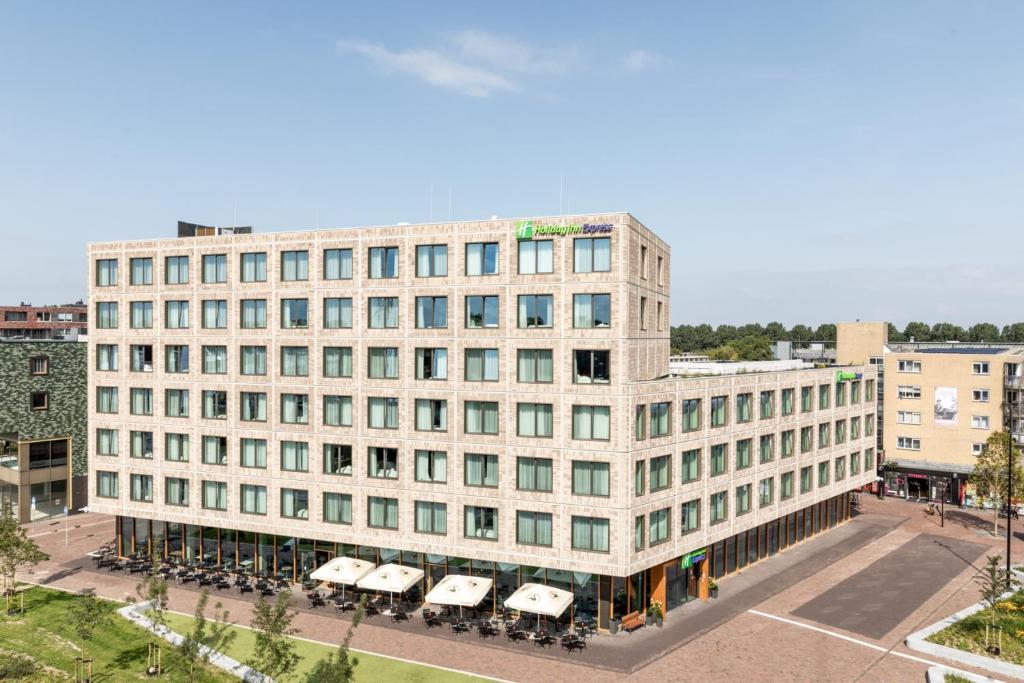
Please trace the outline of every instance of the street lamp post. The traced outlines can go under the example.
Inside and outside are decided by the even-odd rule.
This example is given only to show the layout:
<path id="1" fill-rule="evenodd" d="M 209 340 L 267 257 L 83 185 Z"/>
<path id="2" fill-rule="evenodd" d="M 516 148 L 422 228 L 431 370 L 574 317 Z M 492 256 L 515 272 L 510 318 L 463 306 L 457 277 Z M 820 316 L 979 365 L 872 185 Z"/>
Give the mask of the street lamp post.
<path id="1" fill-rule="evenodd" d="M 1009 411 L 1010 423 L 1007 431 L 1008 437 L 1008 476 L 1007 509 L 1006 564 L 1006 579 L 1009 588 L 1012 578 L 1011 570 L 1012 510 L 1013 474 L 1013 452 L 1014 448 L 1013 431 L 1014 422 L 1013 419 L 1013 406 L 1020 398 L 1019 393 L 1014 394 L 1016 400 L 1011 402 Z"/>

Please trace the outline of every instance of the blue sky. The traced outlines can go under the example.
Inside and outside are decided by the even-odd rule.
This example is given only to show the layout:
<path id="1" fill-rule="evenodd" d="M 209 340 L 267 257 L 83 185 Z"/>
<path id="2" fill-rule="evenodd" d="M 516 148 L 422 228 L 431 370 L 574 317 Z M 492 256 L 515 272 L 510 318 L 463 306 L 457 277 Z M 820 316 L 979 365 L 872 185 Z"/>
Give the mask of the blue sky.
<path id="1" fill-rule="evenodd" d="M 1004 323 L 1024 318 L 1018 304 L 1024 291 L 1024 191 L 1024 4 L 944 2 L 504 3 L 113 3 L 7 2 L 0 4 L 0 234 L 5 262 L 0 301 L 56 302 L 83 297 L 86 241 L 170 236 L 178 219 L 218 224 L 252 224 L 261 231 L 429 220 L 432 185 L 435 219 L 447 218 L 450 186 L 454 219 L 558 214 L 560 176 L 564 176 L 564 208 L 573 212 L 628 210 L 673 244 L 673 322 L 822 322 L 851 318 Z"/>

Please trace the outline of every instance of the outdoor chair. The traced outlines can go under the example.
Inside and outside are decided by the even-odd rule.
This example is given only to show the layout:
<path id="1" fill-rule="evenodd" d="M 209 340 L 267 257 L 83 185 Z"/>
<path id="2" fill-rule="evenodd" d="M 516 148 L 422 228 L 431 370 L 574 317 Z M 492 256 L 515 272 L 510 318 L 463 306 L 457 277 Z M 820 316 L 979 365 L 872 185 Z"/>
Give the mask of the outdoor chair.
<path id="1" fill-rule="evenodd" d="M 468 632 L 471 628 L 469 622 L 457 622 L 451 625 L 451 631 L 457 635 Z"/>

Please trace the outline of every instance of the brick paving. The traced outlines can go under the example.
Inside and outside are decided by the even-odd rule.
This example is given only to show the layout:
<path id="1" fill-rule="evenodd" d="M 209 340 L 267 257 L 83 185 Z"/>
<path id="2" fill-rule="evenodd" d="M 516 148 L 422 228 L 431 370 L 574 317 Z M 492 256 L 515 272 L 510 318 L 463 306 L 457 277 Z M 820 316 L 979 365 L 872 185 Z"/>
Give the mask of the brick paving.
<path id="1" fill-rule="evenodd" d="M 920 505 L 894 500 L 879 501 L 862 497 L 862 513 L 849 523 L 720 581 L 722 598 L 708 603 L 692 602 L 669 613 L 664 629 L 646 628 L 632 635 L 599 636 L 582 655 L 539 650 L 529 643 L 510 645 L 501 640 L 479 642 L 475 634 L 454 638 L 441 628 L 425 632 L 419 622 L 396 627 L 377 616 L 359 627 L 353 645 L 358 649 L 508 680 L 563 681 L 570 677 L 583 677 L 589 682 L 621 681 L 625 671 L 638 680 L 726 680 L 738 677 L 786 681 L 922 680 L 926 665 L 752 613 L 751 609 L 833 631 L 885 649 L 910 653 L 901 643 L 908 633 L 977 600 L 971 578 L 976 570 L 966 565 L 928 599 L 903 602 L 895 595 L 892 607 L 901 618 L 888 620 L 896 625 L 876 639 L 798 616 L 800 608 L 882 559 L 876 570 L 885 571 L 884 558 L 924 533 L 981 546 L 980 555 L 1001 551 L 1006 540 L 991 537 L 991 516 L 962 511 L 948 511 L 945 529 L 938 527 L 938 518 L 924 516 Z M 31 524 L 29 531 L 52 557 L 25 579 L 70 590 L 92 587 L 103 596 L 122 600 L 132 597 L 138 578 L 93 571 L 83 555 L 112 537 L 113 520 L 97 515 L 73 516 L 69 545 L 65 548 L 63 521 Z M 329 643 L 340 642 L 349 620 L 326 611 L 301 607 L 295 620 L 300 635 Z M 225 592 L 215 597 L 225 603 L 237 623 L 248 624 L 254 600 Z M 171 586 L 171 609 L 191 613 L 199 594 L 195 588 Z M 1024 559 L 1024 540 L 1015 532 L 1014 553 Z"/>

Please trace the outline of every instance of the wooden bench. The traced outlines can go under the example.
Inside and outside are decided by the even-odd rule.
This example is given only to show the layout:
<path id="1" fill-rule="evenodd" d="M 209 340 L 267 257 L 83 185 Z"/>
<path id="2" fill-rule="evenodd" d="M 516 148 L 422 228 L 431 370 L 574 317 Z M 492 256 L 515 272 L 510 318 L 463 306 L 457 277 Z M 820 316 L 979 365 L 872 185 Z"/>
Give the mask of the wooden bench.
<path id="1" fill-rule="evenodd" d="M 625 631 L 630 633 L 635 630 L 644 626 L 645 624 L 645 616 L 638 611 L 635 611 L 624 616 L 621 623 L 621 628 Z"/>

